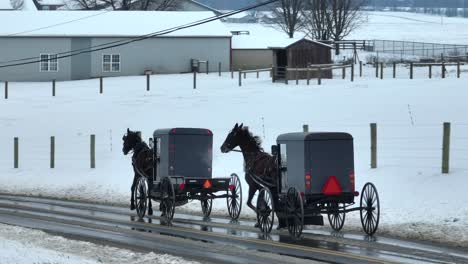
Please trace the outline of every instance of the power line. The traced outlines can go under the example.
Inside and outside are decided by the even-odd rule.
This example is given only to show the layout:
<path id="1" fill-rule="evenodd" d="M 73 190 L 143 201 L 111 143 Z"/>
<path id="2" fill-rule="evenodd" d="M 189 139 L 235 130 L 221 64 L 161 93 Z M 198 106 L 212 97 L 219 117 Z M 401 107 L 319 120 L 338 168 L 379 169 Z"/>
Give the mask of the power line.
<path id="1" fill-rule="evenodd" d="M 271 0 L 264 2 L 260 3 L 243 8 L 220 15 L 207 18 L 203 19 L 183 25 L 151 33 L 144 35 L 128 40 L 122 40 L 110 42 L 98 45 L 80 49 L 59 53 L 56 55 L 61 55 L 52 59 L 55 60 L 76 56 L 82 54 L 90 53 L 102 50 L 113 48 L 130 44 L 136 42 L 144 40 L 150 38 L 168 34 L 184 29 L 193 27 L 208 23 L 217 20 L 260 7 L 279 1 L 280 0 Z M 37 59 L 37 57 L 29 57 L 31 58 L 26 58 L 3 62 L 4 63 L 8 63 L 29 60 L 34 59 L 34 60 L 25 62 L 8 64 L 6 65 L 1 65 L 0 68 L 4 68 L 32 64 L 52 60 L 51 58 L 45 59 Z"/>

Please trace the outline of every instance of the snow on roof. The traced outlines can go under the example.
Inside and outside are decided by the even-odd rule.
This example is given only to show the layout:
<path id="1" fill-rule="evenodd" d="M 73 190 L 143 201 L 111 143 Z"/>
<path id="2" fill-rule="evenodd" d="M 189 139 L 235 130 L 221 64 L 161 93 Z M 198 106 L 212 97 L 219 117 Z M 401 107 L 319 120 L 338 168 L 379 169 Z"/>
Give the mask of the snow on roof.
<path id="1" fill-rule="evenodd" d="M 5 9 L 10 10 L 8 9 L 13 9 L 13 8 L 9 0 L 0 0 L 0 9 Z"/>
<path id="2" fill-rule="evenodd" d="M 303 33 L 299 32 L 296 33 L 294 38 L 289 38 L 287 34 L 272 27 L 265 26 L 261 24 L 233 23 L 224 23 L 231 31 L 247 31 L 251 34 L 247 35 L 244 34 L 240 35 L 233 35 L 232 40 L 232 49 L 258 49 L 281 48 L 285 48 L 294 43 L 300 40 L 304 39 L 305 35 Z M 331 46 L 322 43 L 307 39 L 308 40 L 331 48 Z"/>
<path id="3" fill-rule="evenodd" d="M 151 11 L 113 11 L 109 12 L 101 11 L 65 11 L 43 12 L 24 12 L 4 11 L 0 17 L 0 24 L 10 26 L 6 27 L 0 27 L 0 36 L 45 36 L 68 37 L 78 36 L 103 37 L 132 37 L 139 36 L 187 24 L 214 16 L 214 12 L 199 12 Z M 230 37 L 231 33 L 223 23 L 217 20 L 201 25 L 177 31 L 163 36 L 186 36 L 201 37 L 205 36 L 210 37 L 216 36 L 221 37 Z"/>
<path id="4" fill-rule="evenodd" d="M 64 0 L 39 0 L 39 3 L 42 5 L 65 5 Z"/>

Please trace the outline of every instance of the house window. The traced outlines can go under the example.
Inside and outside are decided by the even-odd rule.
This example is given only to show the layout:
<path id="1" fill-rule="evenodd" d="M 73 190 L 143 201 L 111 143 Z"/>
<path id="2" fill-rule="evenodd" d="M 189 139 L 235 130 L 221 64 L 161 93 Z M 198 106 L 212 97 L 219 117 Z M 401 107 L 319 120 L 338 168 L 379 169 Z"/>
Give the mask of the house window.
<path id="1" fill-rule="evenodd" d="M 103 54 L 103 58 L 102 63 L 103 72 L 120 72 L 120 55 L 118 54 Z"/>
<path id="2" fill-rule="evenodd" d="M 55 54 L 40 54 L 40 71 L 43 72 L 57 72 L 58 70 L 58 62 L 57 55 Z"/>

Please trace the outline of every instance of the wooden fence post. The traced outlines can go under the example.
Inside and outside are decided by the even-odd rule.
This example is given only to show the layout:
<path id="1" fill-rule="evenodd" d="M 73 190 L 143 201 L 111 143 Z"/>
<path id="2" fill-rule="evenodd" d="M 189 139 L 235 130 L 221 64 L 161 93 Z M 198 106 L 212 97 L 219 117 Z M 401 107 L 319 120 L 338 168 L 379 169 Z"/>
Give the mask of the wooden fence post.
<path id="1" fill-rule="evenodd" d="M 360 64 L 359 67 L 359 74 L 361 78 L 363 75 L 363 64 L 361 60 L 359 63 Z"/>
<path id="2" fill-rule="evenodd" d="M 8 99 L 8 81 L 5 81 L 4 85 L 5 89 L 5 99 Z"/>
<path id="3" fill-rule="evenodd" d="M 234 79 L 234 72 L 235 71 L 231 70 L 231 79 Z"/>
<path id="4" fill-rule="evenodd" d="M 384 67 L 384 63 L 382 62 L 380 66 L 380 79 L 383 79 Z"/>
<path id="5" fill-rule="evenodd" d="M 433 78 L 432 77 L 432 65 L 429 65 L 429 79 Z"/>
<path id="6" fill-rule="evenodd" d="M 442 78 L 445 78 L 445 62 L 442 62 Z"/>
<path id="7" fill-rule="evenodd" d="M 272 82 L 273 83 L 275 83 L 275 76 L 276 72 L 275 71 L 275 67 L 272 66 L 271 74 Z"/>
<path id="8" fill-rule="evenodd" d="M 50 168 L 55 168 L 55 137 L 53 136 L 51 136 L 50 141 Z"/>
<path id="9" fill-rule="evenodd" d="M 318 85 L 321 85 L 322 81 L 321 80 L 322 71 L 321 73 L 321 67 L 318 67 Z"/>
<path id="10" fill-rule="evenodd" d="M 442 163 L 442 173 L 444 174 L 448 174 L 449 172 L 449 164 L 450 144 L 450 136 L 451 124 L 446 122 L 443 125 L 443 144 Z"/>
<path id="11" fill-rule="evenodd" d="M 209 62 L 207 59 L 206 64 L 206 74 L 209 74 Z"/>
<path id="12" fill-rule="evenodd" d="M 15 137 L 14 140 L 14 168 L 19 168 L 19 141 L 18 137 Z"/>
<path id="13" fill-rule="evenodd" d="M 91 135 L 90 138 L 90 166 L 93 170 L 94 169 L 96 165 L 95 162 L 95 135 Z"/>
<path id="14" fill-rule="evenodd" d="M 104 93 L 103 92 L 103 78 L 101 75 L 100 80 L 100 94 Z"/>
<path id="15" fill-rule="evenodd" d="M 56 82 L 55 78 L 52 82 L 52 96 L 55 97 L 56 93 Z"/>
<path id="16" fill-rule="evenodd" d="M 296 65 L 295 69 L 295 73 L 296 85 L 300 84 L 299 83 L 299 77 L 298 70 L 298 66 Z"/>
<path id="17" fill-rule="evenodd" d="M 257 67 L 256 76 L 257 80 L 259 77 L 259 69 Z"/>
<path id="18" fill-rule="evenodd" d="M 370 124 L 371 128 L 371 168 L 373 169 L 377 168 L 377 125 L 376 123 L 372 123 Z"/>
<path id="19" fill-rule="evenodd" d="M 150 91 L 150 74 L 146 74 L 146 87 L 147 85 L 146 90 L 149 91 Z"/>
<path id="20" fill-rule="evenodd" d="M 376 63 L 375 61 L 376 74 L 376 78 L 380 77 L 379 76 L 379 65 L 378 60 Z"/>
<path id="21" fill-rule="evenodd" d="M 413 79 L 413 62 L 411 62 L 410 65 L 410 79 Z"/>
<path id="22" fill-rule="evenodd" d="M 460 65 L 460 61 L 457 61 L 457 78 L 460 78 L 461 70 Z"/>
<path id="23" fill-rule="evenodd" d="M 395 80 L 396 76 L 396 62 L 393 62 L 393 77 Z"/>
<path id="24" fill-rule="evenodd" d="M 351 64 L 351 82 L 354 82 L 354 64 Z"/>
<path id="25" fill-rule="evenodd" d="M 289 76 L 288 71 L 288 66 L 286 66 L 285 69 L 285 84 L 288 85 L 289 83 L 289 77 L 288 74 Z"/>
<path id="26" fill-rule="evenodd" d="M 221 67 L 222 65 L 220 61 L 218 64 L 218 76 L 221 76 Z"/>
<path id="27" fill-rule="evenodd" d="M 310 69 L 311 68 L 307 67 L 307 85 L 310 85 Z"/>
<path id="28" fill-rule="evenodd" d="M 238 85 L 239 87 L 242 86 L 242 72 L 240 68 L 239 71 L 239 76 Z"/>
<path id="29" fill-rule="evenodd" d="M 342 72 L 342 79 L 345 79 L 346 77 L 346 65 L 343 65 Z"/>
<path id="30" fill-rule="evenodd" d="M 195 70 L 193 73 L 193 89 L 196 89 L 197 76 L 197 72 Z"/>
<path id="31" fill-rule="evenodd" d="M 306 124 L 304 124 L 303 127 L 303 132 L 305 132 L 305 133 L 309 132 L 309 126 Z"/>

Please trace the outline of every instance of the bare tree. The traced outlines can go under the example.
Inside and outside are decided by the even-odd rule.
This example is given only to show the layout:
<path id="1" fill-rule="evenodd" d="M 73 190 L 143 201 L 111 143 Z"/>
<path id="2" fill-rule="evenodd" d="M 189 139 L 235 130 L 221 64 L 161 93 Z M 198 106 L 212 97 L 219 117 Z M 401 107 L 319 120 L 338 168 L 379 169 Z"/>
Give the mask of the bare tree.
<path id="1" fill-rule="evenodd" d="M 71 5 L 79 9 L 93 10 L 107 8 L 111 8 L 114 10 L 170 10 L 174 10 L 180 4 L 182 0 L 68 0 Z"/>
<path id="2" fill-rule="evenodd" d="M 24 4 L 24 0 L 10 0 L 10 3 L 13 9 L 17 10 L 21 10 L 23 8 Z"/>
<path id="3" fill-rule="evenodd" d="M 270 17 L 264 19 L 265 22 L 272 24 L 278 27 L 286 33 L 287 33 L 290 38 L 294 37 L 295 32 L 299 31 L 303 27 L 302 18 L 302 11 L 305 6 L 306 0 L 280 0 L 279 2 L 272 4 L 270 9 L 271 13 Z"/>
<path id="4" fill-rule="evenodd" d="M 338 41 L 342 40 L 350 34 L 354 30 L 358 27 L 360 23 L 363 19 L 363 15 L 359 10 L 365 0 L 327 0 L 329 7 L 329 14 L 327 20 L 327 27 L 329 28 L 330 38 L 334 41 Z M 336 54 L 339 54 L 339 45 L 336 45 Z"/>
<path id="5" fill-rule="evenodd" d="M 330 15 L 330 10 L 327 1 L 321 0 L 307 0 L 308 8 L 302 11 L 303 23 L 303 29 L 308 36 L 314 39 L 321 40 L 329 40 L 331 35 L 330 30 L 328 26 L 328 18 Z"/>

